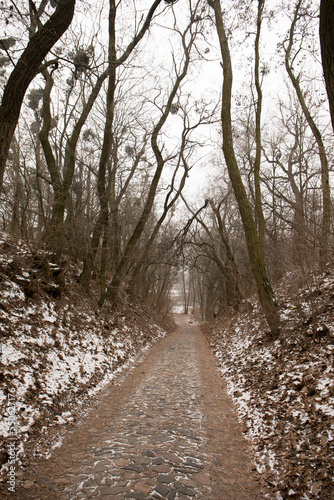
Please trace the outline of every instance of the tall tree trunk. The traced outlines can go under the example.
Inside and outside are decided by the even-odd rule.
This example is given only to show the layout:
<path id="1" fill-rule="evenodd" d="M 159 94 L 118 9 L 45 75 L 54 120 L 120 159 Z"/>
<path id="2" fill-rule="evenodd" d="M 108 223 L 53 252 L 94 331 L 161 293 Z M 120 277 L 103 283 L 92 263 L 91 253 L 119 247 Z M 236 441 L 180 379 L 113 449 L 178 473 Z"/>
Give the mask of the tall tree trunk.
<path id="1" fill-rule="evenodd" d="M 334 133 L 334 7 L 333 0 L 321 0 L 320 9 L 320 35 L 321 51 L 323 71 L 329 103 L 333 131 Z"/>
<path id="2" fill-rule="evenodd" d="M 99 245 L 101 236 L 105 231 L 108 221 L 108 198 L 106 172 L 111 150 L 113 129 L 114 109 L 114 101 L 116 86 L 116 4 L 115 0 L 110 0 L 109 23 L 108 76 L 108 86 L 107 91 L 106 114 L 103 141 L 99 164 L 97 180 L 97 189 L 100 206 L 100 213 L 95 225 L 91 242 L 85 262 L 83 271 L 80 280 L 84 287 L 88 289 L 95 258 Z M 100 302 L 102 296 L 104 301 L 105 292 L 101 293 Z"/>
<path id="3" fill-rule="evenodd" d="M 262 99 L 262 91 L 260 77 L 260 53 L 259 49 L 263 12 L 265 0 L 258 0 L 257 28 L 255 42 L 255 66 L 254 71 L 255 81 L 255 85 L 257 93 L 257 102 L 255 106 L 255 117 L 256 121 L 255 125 L 256 153 L 254 165 L 255 204 L 255 210 L 259 239 L 262 246 L 264 249 L 265 229 L 265 223 L 262 206 L 261 193 L 260 171 L 261 165 L 261 150 L 262 146 L 261 141 L 261 129 Z"/>
<path id="4" fill-rule="evenodd" d="M 278 338 L 280 320 L 278 308 L 267 274 L 263 248 L 259 239 L 255 222 L 253 217 L 251 208 L 238 166 L 234 150 L 231 113 L 231 100 L 233 73 L 229 48 L 224 25 L 221 7 L 220 0 L 209 0 L 209 4 L 214 8 L 215 14 L 216 26 L 223 62 L 223 73 L 224 71 L 222 98 L 222 111 L 221 115 L 223 134 L 223 151 L 233 189 L 238 205 L 244 229 L 252 273 L 255 281 L 261 306 L 271 331 L 271 338 Z"/>
<path id="5" fill-rule="evenodd" d="M 171 182 L 170 189 L 165 199 L 164 208 L 163 212 L 157 222 L 143 250 L 142 251 L 134 270 L 131 279 L 131 290 L 134 291 L 136 280 L 145 261 L 145 257 L 147 257 L 152 246 L 157 236 L 162 225 L 171 209 L 179 198 L 185 185 L 189 170 L 188 166 L 185 166 L 185 170 L 181 179 L 179 186 L 176 191 L 175 195 L 173 196 L 174 191 L 174 187 L 175 177 L 178 169 L 175 171 Z M 185 143 L 182 145 L 185 146 Z"/>
<path id="6" fill-rule="evenodd" d="M 22 193 L 23 189 L 21 176 L 20 171 L 20 152 L 19 145 L 17 140 L 14 135 L 12 144 L 13 156 L 13 170 L 14 192 L 12 213 L 11 226 L 11 234 L 17 237 L 21 236 L 20 231 L 20 209 L 22 198 Z"/>
<path id="7" fill-rule="evenodd" d="M 46 23 L 32 35 L 25 50 L 19 59 L 10 76 L 5 87 L 0 108 L 0 192 L 2 191 L 3 179 L 8 154 L 12 138 L 19 118 L 21 107 L 27 88 L 38 72 L 41 64 L 48 53 L 53 46 L 60 38 L 70 25 L 74 14 L 75 0 L 58 0 L 56 9 L 54 13 Z"/>

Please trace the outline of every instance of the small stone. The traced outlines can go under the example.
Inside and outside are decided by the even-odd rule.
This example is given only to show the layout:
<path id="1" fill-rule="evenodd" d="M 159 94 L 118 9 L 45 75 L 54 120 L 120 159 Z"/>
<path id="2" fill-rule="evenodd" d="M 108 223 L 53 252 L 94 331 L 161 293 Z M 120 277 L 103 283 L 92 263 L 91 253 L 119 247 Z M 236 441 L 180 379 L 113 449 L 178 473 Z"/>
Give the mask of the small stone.
<path id="1" fill-rule="evenodd" d="M 163 484 L 159 484 L 155 487 L 155 491 L 161 495 L 161 496 L 166 497 L 169 492 L 170 494 L 170 488 L 169 488 Z"/>
<path id="2" fill-rule="evenodd" d="M 124 479 L 128 479 L 130 480 L 137 479 L 139 477 L 139 473 L 132 471 L 123 471 L 123 475 Z"/>
<path id="3" fill-rule="evenodd" d="M 198 463 L 193 461 L 187 461 L 185 465 L 188 466 L 194 467 L 200 469 L 204 469 L 204 465 Z"/>
<path id="4" fill-rule="evenodd" d="M 99 493 L 102 495 L 111 495 L 113 493 L 110 487 L 108 487 L 104 486 L 104 487 L 99 488 Z"/>
<path id="5" fill-rule="evenodd" d="M 131 492 L 130 494 L 130 498 L 132 498 L 136 500 L 146 500 L 147 498 L 146 494 L 144 494 L 140 492 Z"/>
<path id="6" fill-rule="evenodd" d="M 147 495 L 149 494 L 152 488 L 146 484 L 142 483 L 138 483 L 134 485 L 134 489 L 138 492 Z"/>
<path id="7" fill-rule="evenodd" d="M 160 465 L 162 466 L 158 466 L 154 468 L 155 471 L 162 474 L 166 474 L 170 472 L 171 472 L 171 467 L 164 465 Z"/>
<path id="8" fill-rule="evenodd" d="M 169 500 L 174 500 L 176 496 L 176 491 L 172 489 L 170 489 L 172 490 L 168 493 L 166 498 Z"/>
<path id="9" fill-rule="evenodd" d="M 136 464 L 142 465 L 146 465 L 151 463 L 151 461 L 148 457 L 140 456 L 135 456 L 130 459 Z"/>
<path id="10" fill-rule="evenodd" d="M 107 470 L 108 466 L 106 465 L 102 465 L 98 464 L 97 466 L 93 467 L 92 472 L 95 473 L 102 472 L 106 470 Z"/>
<path id="11" fill-rule="evenodd" d="M 182 484 L 187 487 L 193 488 L 197 486 L 196 485 L 195 481 L 192 480 L 187 478 L 180 478 L 179 481 Z"/>
<path id="12" fill-rule="evenodd" d="M 129 481 L 124 480 L 126 481 L 117 481 L 118 486 L 127 486 L 128 482 Z"/>
<path id="13" fill-rule="evenodd" d="M 155 458 L 156 456 L 156 455 L 153 451 L 149 450 L 148 450 L 144 452 L 143 451 L 143 456 L 145 456 L 151 458 Z"/>
<path id="14" fill-rule="evenodd" d="M 192 490 L 184 486 L 180 483 L 175 483 L 175 487 L 177 490 L 178 491 L 183 494 L 191 497 L 195 496 L 195 492 Z"/>
<path id="15" fill-rule="evenodd" d="M 164 453 L 164 457 L 168 460 L 172 461 L 174 463 L 180 463 L 181 461 L 179 457 L 175 454 L 171 452 L 166 452 L 168 453 Z"/>
<path id="16" fill-rule="evenodd" d="M 160 457 L 156 458 L 156 459 L 152 461 L 152 465 L 160 465 L 164 464 L 164 459 Z"/>
<path id="17" fill-rule="evenodd" d="M 115 464 L 119 467 L 123 467 L 129 464 L 129 460 L 122 459 L 120 458 L 115 460 Z"/>
<path id="18" fill-rule="evenodd" d="M 173 476 L 165 475 L 160 475 L 157 477 L 157 481 L 161 483 L 165 483 L 168 484 L 174 482 L 174 478 Z"/>
<path id="19" fill-rule="evenodd" d="M 128 492 L 128 488 L 124 487 L 116 486 L 101 486 L 99 490 L 102 495 L 106 495 L 110 494 L 115 495 L 126 492 Z"/>
<path id="20" fill-rule="evenodd" d="M 91 478 L 87 479 L 83 484 L 83 487 L 91 486 L 96 484 L 94 480 Z"/>

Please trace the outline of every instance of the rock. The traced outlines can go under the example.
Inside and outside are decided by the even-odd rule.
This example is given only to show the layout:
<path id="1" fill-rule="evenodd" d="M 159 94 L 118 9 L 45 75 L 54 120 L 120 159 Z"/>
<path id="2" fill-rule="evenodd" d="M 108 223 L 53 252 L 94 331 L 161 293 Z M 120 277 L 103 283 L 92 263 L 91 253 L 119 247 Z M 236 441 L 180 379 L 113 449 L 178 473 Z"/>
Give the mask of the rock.
<path id="1" fill-rule="evenodd" d="M 144 483 L 138 483 L 134 485 L 135 492 L 136 491 L 140 493 L 144 493 L 142 494 L 148 495 L 152 489 L 152 487 Z"/>
<path id="2" fill-rule="evenodd" d="M 120 458 L 115 460 L 115 464 L 120 467 L 123 467 L 129 464 L 129 460 L 124 459 Z"/>
<path id="3" fill-rule="evenodd" d="M 160 495 L 164 497 L 166 497 L 171 491 L 171 489 L 163 484 L 159 484 L 155 487 L 155 491 Z"/>
<path id="4" fill-rule="evenodd" d="M 145 467 L 139 465 L 133 464 L 130 463 L 124 467 L 122 467 L 122 469 L 137 472 L 139 473 L 145 470 Z"/>
<path id="5" fill-rule="evenodd" d="M 148 450 L 144 452 L 143 451 L 143 456 L 149 457 L 151 458 L 155 458 L 156 456 L 156 455 L 153 451 L 149 450 Z"/>
<path id="6" fill-rule="evenodd" d="M 173 476 L 167 475 L 160 475 L 157 477 L 157 481 L 161 483 L 165 483 L 168 484 L 174 482 L 175 478 Z"/>
<path id="7" fill-rule="evenodd" d="M 177 490 L 179 492 L 183 494 L 191 497 L 195 496 L 195 492 L 194 491 L 190 489 L 178 482 L 176 484 L 175 482 L 175 487 Z"/>
<path id="8" fill-rule="evenodd" d="M 130 491 L 127 489 L 129 488 L 117 486 L 102 486 L 99 488 L 99 492 L 103 495 L 116 495 Z"/>

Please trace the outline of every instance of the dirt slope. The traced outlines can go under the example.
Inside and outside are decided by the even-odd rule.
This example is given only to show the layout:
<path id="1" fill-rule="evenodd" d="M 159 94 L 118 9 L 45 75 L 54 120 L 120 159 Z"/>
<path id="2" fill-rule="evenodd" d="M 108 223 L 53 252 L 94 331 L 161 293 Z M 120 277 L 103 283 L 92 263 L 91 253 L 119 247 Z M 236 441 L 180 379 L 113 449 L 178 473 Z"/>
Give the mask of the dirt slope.
<path id="1" fill-rule="evenodd" d="M 227 381 L 228 389 L 238 410 L 246 435 L 255 448 L 257 468 L 270 491 L 269 498 L 334 499 L 334 278 L 332 271 L 320 276 L 308 276 L 292 275 L 287 277 L 277 290 L 282 320 L 282 331 L 280 339 L 274 343 L 266 340 L 266 326 L 256 299 L 244 303 L 239 313 L 233 313 L 206 326 L 205 331 L 214 352 L 222 374 Z"/>
<path id="2" fill-rule="evenodd" d="M 85 294 L 78 282 L 80 263 L 70 262 L 60 267 L 52 261 L 52 256 L 42 251 L 34 252 L 24 243 L 16 241 L 4 234 L 0 234 L 0 445 L 0 465 L 2 469 L 0 484 L 7 485 L 10 463 L 13 453 L 18 467 L 24 466 L 32 457 L 48 453 L 48 448 L 61 440 L 62 427 L 73 427 L 79 411 L 89 406 L 94 395 L 115 378 L 157 340 L 163 337 L 172 324 L 141 304 L 127 303 L 125 296 L 123 310 L 112 310 L 107 306 L 101 310 L 96 307 L 96 302 Z"/>

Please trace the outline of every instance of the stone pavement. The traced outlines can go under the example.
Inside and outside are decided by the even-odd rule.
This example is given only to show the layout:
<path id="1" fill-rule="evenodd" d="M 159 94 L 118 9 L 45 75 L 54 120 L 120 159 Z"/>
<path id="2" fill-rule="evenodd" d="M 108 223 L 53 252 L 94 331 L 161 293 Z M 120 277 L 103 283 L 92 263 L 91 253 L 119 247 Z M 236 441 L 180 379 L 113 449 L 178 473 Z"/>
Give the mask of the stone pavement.
<path id="1" fill-rule="evenodd" d="M 179 328 L 170 334 L 152 349 L 140 366 L 135 368 L 116 392 L 110 391 L 92 415 L 83 420 L 59 448 L 54 451 L 51 458 L 38 466 L 22 484 L 17 493 L 17 499 L 84 499 L 97 498 L 114 499 L 127 498 L 140 500 L 157 498 L 170 499 L 187 499 L 236 500 L 261 498 L 257 493 L 258 486 L 252 475 L 248 449 L 223 387 L 205 338 L 197 327 L 184 323 L 181 317 Z"/>

